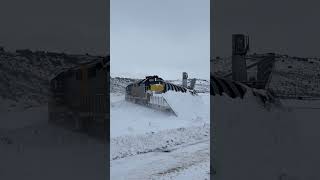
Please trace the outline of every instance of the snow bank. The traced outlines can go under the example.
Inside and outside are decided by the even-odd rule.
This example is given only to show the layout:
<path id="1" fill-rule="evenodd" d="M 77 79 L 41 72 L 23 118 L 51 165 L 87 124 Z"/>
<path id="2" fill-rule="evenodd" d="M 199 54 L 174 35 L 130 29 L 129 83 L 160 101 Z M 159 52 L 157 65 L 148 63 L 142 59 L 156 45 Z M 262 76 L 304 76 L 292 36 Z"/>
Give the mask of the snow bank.
<path id="1" fill-rule="evenodd" d="M 210 108 L 209 99 L 210 99 L 209 95 L 194 96 L 189 93 L 184 93 L 172 91 L 169 91 L 165 93 L 164 92 L 163 96 L 171 107 L 175 112 L 179 118 L 184 119 L 209 119 L 210 117 L 209 112 L 210 114 Z"/>

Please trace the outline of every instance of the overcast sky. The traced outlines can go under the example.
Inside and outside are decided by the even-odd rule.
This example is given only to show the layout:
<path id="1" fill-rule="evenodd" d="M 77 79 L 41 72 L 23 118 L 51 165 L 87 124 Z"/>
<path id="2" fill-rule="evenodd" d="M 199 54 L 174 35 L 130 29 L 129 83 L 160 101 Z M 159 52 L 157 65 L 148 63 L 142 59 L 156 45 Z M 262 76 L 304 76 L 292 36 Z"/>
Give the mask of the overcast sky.
<path id="1" fill-rule="evenodd" d="M 0 46 L 4 46 L 7 49 L 11 50 L 28 48 L 34 50 L 42 50 L 74 53 L 78 53 L 82 54 L 87 53 L 99 55 L 105 55 L 109 40 L 107 36 L 108 34 L 107 30 L 109 29 L 107 0 L 1 0 L 0 7 Z"/>
<path id="2" fill-rule="evenodd" d="M 210 11 L 209 0 L 117 0 L 111 0 L 111 21 L 110 25 L 111 37 L 111 75 L 115 76 L 119 75 L 144 78 L 145 75 L 158 75 L 166 79 L 174 79 L 181 78 L 183 70 L 189 73 L 189 77 L 198 77 L 208 79 L 210 71 L 209 67 L 210 49 Z"/>
<path id="3" fill-rule="evenodd" d="M 320 26 L 319 21 L 320 13 L 319 9 L 320 5 L 320 1 L 314 0 L 297 1 L 289 0 L 219 0 L 215 0 L 213 4 L 213 18 L 211 18 L 213 25 L 213 34 L 212 39 L 214 42 L 212 48 L 214 56 L 231 56 L 231 34 L 236 33 L 245 33 L 250 35 L 251 41 L 251 48 L 252 52 L 276 52 L 299 56 L 316 56 L 320 57 L 320 50 L 319 46 L 320 38 Z"/>

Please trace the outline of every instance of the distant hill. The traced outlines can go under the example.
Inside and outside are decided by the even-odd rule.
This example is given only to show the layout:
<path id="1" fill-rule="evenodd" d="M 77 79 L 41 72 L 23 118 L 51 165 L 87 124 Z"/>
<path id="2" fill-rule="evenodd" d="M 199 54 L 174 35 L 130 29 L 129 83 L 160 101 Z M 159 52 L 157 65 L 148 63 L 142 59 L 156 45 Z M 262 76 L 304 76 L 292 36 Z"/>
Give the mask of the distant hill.
<path id="1" fill-rule="evenodd" d="M 103 58 L 99 56 L 83 55 L 72 55 L 63 53 L 47 52 L 41 51 L 19 50 L 15 52 L 7 52 L 0 48 L 0 108 L 3 107 L 9 106 L 13 108 L 19 106 L 19 108 L 26 108 L 31 106 L 35 106 L 43 104 L 47 102 L 49 82 L 49 78 L 63 68 L 72 67 L 80 63 L 95 60 L 93 59 Z"/>

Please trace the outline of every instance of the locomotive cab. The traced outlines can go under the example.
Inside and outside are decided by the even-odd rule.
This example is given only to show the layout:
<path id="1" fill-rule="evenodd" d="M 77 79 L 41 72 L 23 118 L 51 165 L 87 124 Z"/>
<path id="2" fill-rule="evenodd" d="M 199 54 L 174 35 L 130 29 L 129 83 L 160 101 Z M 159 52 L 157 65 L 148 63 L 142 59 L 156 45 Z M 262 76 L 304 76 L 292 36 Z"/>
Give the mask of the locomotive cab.
<path id="1" fill-rule="evenodd" d="M 164 87 L 164 83 L 163 79 L 158 77 L 159 76 L 147 76 L 144 82 L 146 89 L 146 91 L 150 91 L 156 93 L 156 94 L 163 93 L 165 89 Z"/>

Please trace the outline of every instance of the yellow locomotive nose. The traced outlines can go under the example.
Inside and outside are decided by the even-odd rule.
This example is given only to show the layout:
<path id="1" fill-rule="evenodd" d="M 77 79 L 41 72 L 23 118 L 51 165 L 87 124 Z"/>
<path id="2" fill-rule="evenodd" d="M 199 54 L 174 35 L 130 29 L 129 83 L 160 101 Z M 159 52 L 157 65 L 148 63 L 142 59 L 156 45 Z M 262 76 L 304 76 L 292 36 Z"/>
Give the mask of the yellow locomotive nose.
<path id="1" fill-rule="evenodd" d="M 150 86 L 150 90 L 152 91 L 159 92 L 163 92 L 164 90 L 164 85 L 160 84 L 153 84 L 151 85 Z"/>

